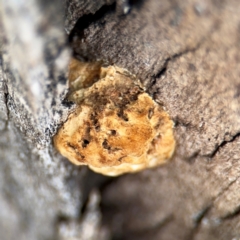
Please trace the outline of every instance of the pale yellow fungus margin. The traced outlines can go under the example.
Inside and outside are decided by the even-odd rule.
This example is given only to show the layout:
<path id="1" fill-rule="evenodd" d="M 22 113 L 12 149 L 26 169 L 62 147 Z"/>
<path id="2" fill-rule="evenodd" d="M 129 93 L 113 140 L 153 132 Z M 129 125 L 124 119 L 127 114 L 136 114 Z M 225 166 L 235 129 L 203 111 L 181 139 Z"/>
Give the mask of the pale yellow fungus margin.
<path id="1" fill-rule="evenodd" d="M 110 176 L 115 176 L 127 173 L 136 172 L 147 168 L 151 168 L 167 162 L 171 157 L 175 148 L 175 142 L 173 132 L 173 123 L 167 112 L 152 99 L 144 90 L 144 88 L 138 79 L 126 70 L 116 66 L 102 67 L 100 63 L 84 63 L 72 58 L 69 68 L 69 94 L 68 99 L 76 103 L 76 107 L 54 137 L 54 144 L 61 154 L 77 165 L 88 165 L 93 171 Z"/>

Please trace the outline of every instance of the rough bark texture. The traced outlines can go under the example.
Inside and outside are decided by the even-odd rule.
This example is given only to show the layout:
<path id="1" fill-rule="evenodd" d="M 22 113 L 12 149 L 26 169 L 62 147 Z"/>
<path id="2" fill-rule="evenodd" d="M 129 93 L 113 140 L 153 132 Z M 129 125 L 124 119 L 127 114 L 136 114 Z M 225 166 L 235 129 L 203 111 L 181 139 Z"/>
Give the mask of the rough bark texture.
<path id="1" fill-rule="evenodd" d="M 78 0 L 58 1 L 30 0 L 26 3 L 10 0 L 1 2 L 1 61 L 0 84 L 0 180 L 0 227 L 1 239 L 53 239 L 69 239 L 73 234 L 78 239 L 155 239 L 195 239 L 240 239 L 240 195 L 239 191 L 240 155 L 240 17 L 240 4 L 238 0 L 218 0 L 194 1 L 140 0 L 130 1 L 131 11 L 124 15 L 125 1 L 97 1 Z M 106 65 L 115 64 L 135 74 L 147 88 L 150 95 L 166 108 L 175 123 L 175 135 L 178 144 L 175 155 L 171 163 L 159 168 L 117 178 L 104 178 L 85 169 L 71 165 L 53 149 L 51 139 L 58 127 L 66 118 L 72 106 L 63 100 L 67 91 L 67 66 L 72 49 L 74 55 L 82 59 L 103 61 Z M 66 45 L 68 33 L 70 44 Z M 97 208 L 100 197 L 101 205 Z"/>

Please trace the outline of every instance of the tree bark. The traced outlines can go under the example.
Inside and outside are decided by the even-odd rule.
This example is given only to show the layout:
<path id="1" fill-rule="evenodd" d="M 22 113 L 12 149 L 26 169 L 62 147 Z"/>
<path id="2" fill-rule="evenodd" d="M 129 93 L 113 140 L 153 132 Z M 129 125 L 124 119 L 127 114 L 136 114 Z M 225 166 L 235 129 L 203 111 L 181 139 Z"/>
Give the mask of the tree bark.
<path id="1" fill-rule="evenodd" d="M 240 131 L 240 32 L 240 4 L 236 0 L 181 1 L 135 0 L 129 2 L 131 9 L 127 14 L 127 1 L 100 0 L 102 1 L 83 0 L 53 1 L 33 0 L 23 3 L 10 0 L 1 2 L 1 45 L 0 100 L 0 172 L 0 205 L 3 211 L 0 215 L 0 227 L 1 239 L 13 239 L 17 236 L 21 239 L 70 239 L 71 235 L 75 235 L 77 239 L 157 239 L 236 239 L 240 237 L 239 215 L 240 197 L 239 189 Z M 66 119 L 73 106 L 64 101 L 68 89 L 67 80 L 67 67 L 71 54 L 80 59 L 91 61 L 101 60 L 105 65 L 115 65 L 125 68 L 140 79 L 151 96 L 160 104 L 164 106 L 175 123 L 174 133 L 177 141 L 176 151 L 170 163 L 158 168 L 116 178 L 103 177 L 91 172 L 86 168 L 74 166 L 56 152 L 51 140 L 58 128 Z"/>

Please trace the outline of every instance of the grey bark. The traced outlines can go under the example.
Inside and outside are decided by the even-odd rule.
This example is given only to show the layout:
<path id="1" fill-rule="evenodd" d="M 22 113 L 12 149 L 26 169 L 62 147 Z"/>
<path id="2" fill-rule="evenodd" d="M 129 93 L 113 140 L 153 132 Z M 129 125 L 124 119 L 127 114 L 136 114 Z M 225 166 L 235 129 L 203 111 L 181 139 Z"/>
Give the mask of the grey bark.
<path id="1" fill-rule="evenodd" d="M 200 239 L 240 239 L 239 212 L 240 195 L 239 191 L 240 129 L 240 54 L 239 35 L 240 17 L 240 5 L 238 1 L 210 1 L 164 1 L 151 0 L 145 1 L 130 1 L 131 11 L 124 15 L 125 1 L 83 1 L 42 1 L 32 0 L 27 3 L 12 1 L 1 1 L 1 52 L 2 56 L 0 82 L 0 146 L 1 150 L 0 172 L 0 205 L 3 210 L 0 214 L 0 227 L 1 239 L 13 239 L 17 236 L 21 239 L 70 239 L 71 235 L 76 235 L 75 239 Z M 175 123 L 175 136 L 177 140 L 176 152 L 170 163 L 158 168 L 131 175 L 127 175 L 114 179 L 102 177 L 83 168 L 71 165 L 53 149 L 51 139 L 60 124 L 65 121 L 72 106 L 63 101 L 67 91 L 67 66 L 71 52 L 78 58 L 89 60 L 100 60 L 107 64 L 114 64 L 127 69 L 138 76 L 153 97 L 166 108 Z M 70 45 L 66 44 L 69 33 Z"/>
<path id="2" fill-rule="evenodd" d="M 73 167 L 53 149 L 51 139 L 57 129 L 58 124 L 65 120 L 70 108 L 62 104 L 67 88 L 67 67 L 71 52 L 67 44 L 67 39 L 64 29 L 64 6 L 62 1 L 33 1 L 1 1 L 1 77 L 0 106 L 1 134 L 0 189 L 0 204 L 1 208 L 0 217 L 0 238 L 4 240 L 15 239 L 68 239 L 68 232 L 72 231 L 74 235 L 79 236 L 85 239 L 83 234 L 78 232 L 83 223 L 91 223 L 93 228 L 92 235 L 96 234 L 99 217 L 99 213 L 90 209 L 89 213 L 81 216 L 81 207 L 88 197 L 94 178 L 88 183 L 89 174 L 87 169 Z M 92 193 L 93 198 L 97 198 L 97 193 Z M 96 219 L 88 220 L 89 216 Z"/>

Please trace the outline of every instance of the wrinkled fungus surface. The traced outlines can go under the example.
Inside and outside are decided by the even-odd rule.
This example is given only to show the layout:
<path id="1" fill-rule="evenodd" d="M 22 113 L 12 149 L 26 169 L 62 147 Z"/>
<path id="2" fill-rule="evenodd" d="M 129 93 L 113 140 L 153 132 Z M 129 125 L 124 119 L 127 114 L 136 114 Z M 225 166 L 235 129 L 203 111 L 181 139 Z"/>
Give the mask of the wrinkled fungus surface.
<path id="1" fill-rule="evenodd" d="M 84 63 L 74 59 L 70 62 L 69 77 L 69 86 L 70 90 L 68 99 L 76 103 L 76 108 L 69 116 L 54 138 L 54 144 L 61 154 L 77 165 L 88 165 L 91 169 L 104 175 L 115 176 L 125 173 L 139 171 L 146 168 L 154 167 L 165 162 L 172 156 L 175 146 L 175 142 L 173 134 L 173 124 L 167 112 L 160 106 L 147 94 L 138 79 L 127 71 L 116 66 L 103 67 L 98 63 Z"/>

